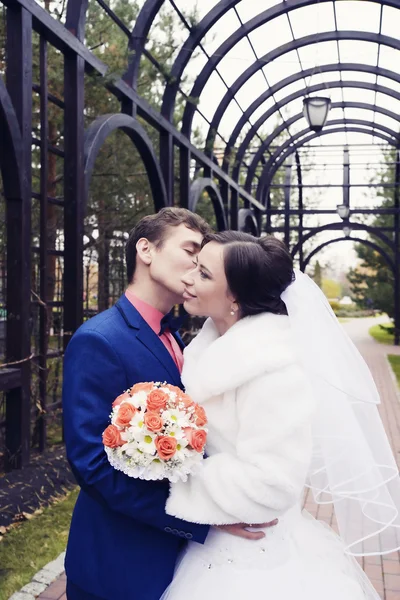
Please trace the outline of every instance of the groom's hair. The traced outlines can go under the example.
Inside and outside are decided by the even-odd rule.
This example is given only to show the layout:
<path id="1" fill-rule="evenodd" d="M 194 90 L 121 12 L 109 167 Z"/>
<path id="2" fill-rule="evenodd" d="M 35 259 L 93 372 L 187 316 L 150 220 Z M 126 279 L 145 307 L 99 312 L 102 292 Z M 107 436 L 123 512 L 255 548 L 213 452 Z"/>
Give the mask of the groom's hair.
<path id="1" fill-rule="evenodd" d="M 267 312 L 278 314 L 287 314 L 286 306 L 281 298 L 281 294 L 293 280 L 293 260 L 285 244 L 271 235 L 257 238 L 247 233 L 235 231 L 226 231 L 218 233 L 212 233 L 205 236 L 202 243 L 202 247 L 212 241 L 224 246 L 224 269 L 229 289 L 239 307 L 241 317 Z"/>
<path id="2" fill-rule="evenodd" d="M 130 231 L 125 250 L 128 283 L 132 282 L 136 268 L 136 259 L 137 255 L 136 244 L 141 238 L 145 238 L 156 246 L 157 249 L 161 249 L 171 227 L 176 227 L 183 224 L 191 230 L 200 232 L 203 236 L 212 231 L 211 228 L 205 220 L 197 214 L 183 208 L 173 207 L 167 207 L 160 210 L 158 213 L 146 216 L 139 221 L 134 228 Z"/>

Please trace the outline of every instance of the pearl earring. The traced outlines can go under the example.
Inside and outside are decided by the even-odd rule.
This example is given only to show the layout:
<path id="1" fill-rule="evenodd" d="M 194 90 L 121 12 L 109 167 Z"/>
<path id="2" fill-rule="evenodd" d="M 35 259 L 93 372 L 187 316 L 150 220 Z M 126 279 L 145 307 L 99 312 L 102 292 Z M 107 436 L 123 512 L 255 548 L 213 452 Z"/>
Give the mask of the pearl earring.
<path id="1" fill-rule="evenodd" d="M 235 315 L 235 311 L 233 308 L 230 312 L 230 313 L 233 317 Z"/>

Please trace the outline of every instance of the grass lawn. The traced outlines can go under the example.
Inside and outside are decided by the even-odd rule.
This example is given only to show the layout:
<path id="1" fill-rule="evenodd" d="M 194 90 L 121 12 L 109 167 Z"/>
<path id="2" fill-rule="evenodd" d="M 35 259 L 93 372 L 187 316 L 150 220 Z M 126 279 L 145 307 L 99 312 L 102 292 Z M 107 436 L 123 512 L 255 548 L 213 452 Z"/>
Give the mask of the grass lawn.
<path id="1" fill-rule="evenodd" d="M 376 340 L 381 343 L 389 344 L 394 345 L 394 335 L 388 331 L 386 331 L 386 327 L 392 328 L 394 326 L 390 323 L 383 325 L 376 325 L 372 326 L 369 330 L 369 334 Z"/>
<path id="2" fill-rule="evenodd" d="M 396 355 L 388 355 L 388 359 L 395 375 L 399 386 L 400 388 L 400 356 Z"/>
<path id="3" fill-rule="evenodd" d="M 75 489 L 66 496 L 57 501 L 51 506 L 43 509 L 42 513 L 23 523 L 6 533 L 0 545 L 0 600 L 6 600 L 15 592 L 30 581 L 34 574 L 65 550 L 72 512 L 79 491 Z"/>

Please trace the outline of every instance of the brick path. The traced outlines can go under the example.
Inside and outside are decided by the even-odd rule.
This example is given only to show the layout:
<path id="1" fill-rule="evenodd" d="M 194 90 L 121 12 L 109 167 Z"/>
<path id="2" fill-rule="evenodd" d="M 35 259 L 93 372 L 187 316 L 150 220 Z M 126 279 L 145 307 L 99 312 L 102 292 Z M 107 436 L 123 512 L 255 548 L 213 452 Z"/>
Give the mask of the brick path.
<path id="1" fill-rule="evenodd" d="M 38 600 L 67 600 L 66 591 L 66 577 L 64 572 L 58 579 L 54 582 L 40 595 Z"/>
<path id="2" fill-rule="evenodd" d="M 380 412 L 394 452 L 400 467 L 400 396 L 386 357 L 387 354 L 400 354 L 400 348 L 379 344 L 368 335 L 368 330 L 371 325 L 377 323 L 377 319 L 357 319 L 344 324 L 344 326 L 364 357 L 370 368 L 380 393 L 382 402 Z M 367 557 L 360 559 L 360 563 L 383 600 L 400 600 L 400 553 L 397 552 L 383 557 Z M 325 521 L 335 529 L 335 522 L 331 507 L 324 505 L 316 505 L 313 501 L 311 495 L 307 494 L 305 498 L 305 507 L 315 518 Z M 39 600 L 66 600 L 65 589 L 66 580 L 64 574 L 39 596 Z"/>

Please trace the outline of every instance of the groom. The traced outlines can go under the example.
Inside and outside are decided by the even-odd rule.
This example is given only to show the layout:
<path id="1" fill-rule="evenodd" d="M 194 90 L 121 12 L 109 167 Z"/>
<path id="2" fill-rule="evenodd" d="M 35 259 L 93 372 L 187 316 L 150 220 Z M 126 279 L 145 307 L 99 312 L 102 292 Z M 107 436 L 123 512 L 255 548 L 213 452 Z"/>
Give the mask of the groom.
<path id="1" fill-rule="evenodd" d="M 164 381 L 181 387 L 180 374 L 183 362 L 182 343 L 170 319 L 169 313 L 175 304 L 182 302 L 183 286 L 181 278 L 192 267 L 204 235 L 210 228 L 199 216 L 184 209 L 164 208 L 159 213 L 143 218 L 130 234 L 126 249 L 128 288 L 116 305 L 86 322 L 74 335 L 65 353 L 63 394 L 64 428 L 68 459 L 81 489 L 73 515 L 66 556 L 67 600 L 158 600 L 171 581 L 179 552 L 186 540 L 204 543 L 210 527 L 176 519 L 166 514 L 164 509 L 169 490 L 167 481 L 146 481 L 130 478 L 110 467 L 102 443 L 102 432 L 108 424 L 112 401 L 124 390 L 140 381 Z M 227 532 L 251 539 L 260 539 L 264 534 L 260 532 L 248 532 L 245 523 L 226 527 Z"/>

